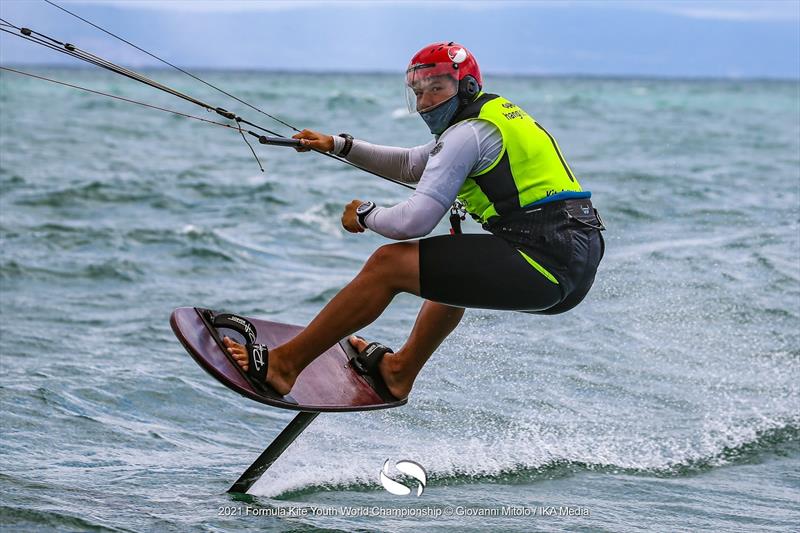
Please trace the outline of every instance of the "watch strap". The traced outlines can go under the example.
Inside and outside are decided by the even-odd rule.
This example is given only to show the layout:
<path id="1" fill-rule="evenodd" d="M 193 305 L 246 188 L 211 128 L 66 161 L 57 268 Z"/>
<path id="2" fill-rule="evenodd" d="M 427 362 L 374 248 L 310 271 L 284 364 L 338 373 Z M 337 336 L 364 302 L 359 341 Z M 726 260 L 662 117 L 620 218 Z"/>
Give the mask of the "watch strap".
<path id="1" fill-rule="evenodd" d="M 346 133 L 341 133 L 337 136 L 344 138 L 345 142 L 344 146 L 341 150 L 338 155 L 342 157 L 347 157 L 347 156 L 352 148 L 353 144 L 353 136 Z"/>
<path id="2" fill-rule="evenodd" d="M 369 229 L 366 223 L 366 217 L 378 206 L 371 202 L 364 202 L 362 206 L 368 203 L 372 205 L 364 212 L 359 212 L 360 205 L 356 212 L 358 224 L 364 229 Z"/>

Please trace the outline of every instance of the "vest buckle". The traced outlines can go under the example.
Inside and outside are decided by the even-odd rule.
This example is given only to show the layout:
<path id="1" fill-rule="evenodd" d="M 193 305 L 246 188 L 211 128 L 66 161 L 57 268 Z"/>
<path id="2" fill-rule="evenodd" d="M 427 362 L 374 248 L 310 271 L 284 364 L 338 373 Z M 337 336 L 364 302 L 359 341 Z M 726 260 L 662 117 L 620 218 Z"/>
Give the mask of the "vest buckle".
<path id="1" fill-rule="evenodd" d="M 450 215 L 449 219 L 451 227 L 450 232 L 451 235 L 462 234 L 461 223 L 466 217 L 466 211 L 463 204 L 457 199 L 452 205 L 450 209 Z"/>

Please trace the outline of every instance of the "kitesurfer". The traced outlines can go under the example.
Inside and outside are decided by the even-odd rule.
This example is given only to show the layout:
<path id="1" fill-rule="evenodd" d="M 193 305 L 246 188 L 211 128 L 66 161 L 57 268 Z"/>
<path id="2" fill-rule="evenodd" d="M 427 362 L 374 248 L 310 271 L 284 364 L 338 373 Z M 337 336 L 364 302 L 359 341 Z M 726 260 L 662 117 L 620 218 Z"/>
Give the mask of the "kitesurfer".
<path id="1" fill-rule="evenodd" d="M 425 299 L 408 340 L 398 352 L 354 336 L 349 341 L 360 354 L 354 367 L 382 381 L 396 398 L 406 397 L 423 365 L 459 322 L 467 307 L 554 314 L 569 310 L 582 301 L 592 285 L 604 249 L 599 216 L 568 165 L 554 138 L 526 112 L 502 96 L 485 93 L 477 61 L 465 47 L 450 41 L 428 45 L 413 56 L 406 73 L 409 111 L 419 113 L 435 138 L 427 144 L 409 149 L 374 145 L 345 134 L 331 136 L 305 129 L 295 136 L 306 148 L 337 154 L 358 165 L 394 179 L 418 184 L 409 199 L 390 207 L 381 207 L 370 201 L 354 200 L 345 207 L 341 225 L 352 234 L 370 230 L 400 242 L 381 246 L 372 255 L 355 278 L 332 299 L 302 333 L 283 345 L 269 347 L 268 364 L 253 364 L 253 350 L 225 338 L 228 350 L 244 370 L 267 382 L 278 394 L 288 394 L 301 370 L 336 342 L 374 322 L 398 293 L 407 292 Z M 480 234 L 460 233 L 460 206 L 488 231 Z M 449 210 L 453 227 L 451 234 L 412 240 L 429 234 Z"/>

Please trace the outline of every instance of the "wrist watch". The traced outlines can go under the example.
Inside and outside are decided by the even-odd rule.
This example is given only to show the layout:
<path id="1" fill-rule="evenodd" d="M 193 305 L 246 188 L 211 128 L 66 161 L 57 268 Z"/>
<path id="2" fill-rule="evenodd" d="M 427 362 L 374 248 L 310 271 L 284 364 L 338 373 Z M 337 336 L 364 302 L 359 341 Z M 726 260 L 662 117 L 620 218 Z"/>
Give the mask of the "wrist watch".
<path id="1" fill-rule="evenodd" d="M 346 157 L 349 153 L 353 145 L 353 136 L 349 134 L 345 133 L 340 133 L 338 136 L 345 139 L 345 144 L 343 148 L 338 155 L 342 157 Z"/>
<path id="2" fill-rule="evenodd" d="M 368 214 L 372 212 L 377 206 L 372 201 L 368 201 L 359 205 L 356 210 L 357 220 L 359 225 L 364 229 L 368 229 L 365 221 Z"/>

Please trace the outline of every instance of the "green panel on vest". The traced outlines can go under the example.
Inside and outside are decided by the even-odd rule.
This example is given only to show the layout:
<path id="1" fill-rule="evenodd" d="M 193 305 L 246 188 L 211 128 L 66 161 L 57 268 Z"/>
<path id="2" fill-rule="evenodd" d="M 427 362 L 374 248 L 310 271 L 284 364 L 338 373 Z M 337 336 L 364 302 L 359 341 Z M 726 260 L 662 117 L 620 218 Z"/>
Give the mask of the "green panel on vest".
<path id="1" fill-rule="evenodd" d="M 499 155 L 489 168 L 468 177 L 459 192 L 458 197 L 469 213 L 484 222 L 495 216 L 513 211 L 554 194 L 565 191 L 582 191 L 579 182 L 575 179 L 555 141 L 529 114 L 503 97 L 496 97 L 484 102 L 477 111 L 462 120 L 487 120 L 496 126 L 502 135 L 503 147 Z M 490 193 L 502 190 L 501 197 L 490 198 Z M 508 164 L 498 164 L 507 153 Z"/>

